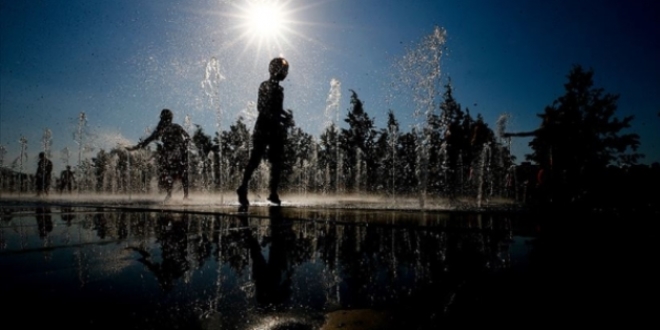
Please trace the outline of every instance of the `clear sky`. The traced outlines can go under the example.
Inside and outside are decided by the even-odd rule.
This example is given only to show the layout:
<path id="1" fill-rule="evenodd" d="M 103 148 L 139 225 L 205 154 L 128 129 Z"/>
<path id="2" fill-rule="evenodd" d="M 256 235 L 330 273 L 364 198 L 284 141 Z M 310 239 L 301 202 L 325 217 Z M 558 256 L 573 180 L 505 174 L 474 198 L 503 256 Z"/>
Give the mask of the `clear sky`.
<path id="1" fill-rule="evenodd" d="M 653 0 L 618 1 L 436 0 L 305 0 L 278 1 L 279 21 L 251 20 L 261 1 L 217 0 L 0 0 L 0 144 L 6 149 L 5 166 L 19 156 L 21 135 L 28 139 L 29 167 L 34 169 L 44 130 L 52 130 L 52 157 L 57 172 L 63 168 L 61 150 L 67 146 L 75 156 L 78 147 L 73 138 L 79 113 L 86 112 L 94 152 L 122 144 L 133 144 L 156 125 L 161 108 L 173 109 L 175 122 L 201 125 L 207 134 L 214 134 L 218 123 L 225 129 L 256 100 L 258 84 L 268 77 L 267 66 L 270 59 L 282 54 L 291 64 L 285 87 L 285 108 L 293 109 L 296 124 L 317 138 L 324 126 L 326 102 L 332 78 L 341 82 L 340 121 L 349 107 L 349 88 L 356 91 L 378 127 L 384 127 L 387 110 L 392 109 L 406 132 L 413 121 L 414 104 L 404 101 L 389 87 L 398 82 L 392 76 L 394 63 L 437 26 L 446 30 L 445 51 L 441 59 L 442 79 L 451 78 L 457 100 L 473 114 L 481 113 L 493 129 L 500 114 L 509 113 L 509 131 L 535 130 L 541 121 L 535 116 L 562 94 L 566 76 L 574 63 L 595 70 L 595 85 L 620 96 L 617 117 L 635 115 L 631 131 L 641 135 L 642 163 L 660 162 L 660 4 Z M 529 151 L 526 139 L 514 139 L 513 150 L 520 162 Z M 217 58 L 216 77 L 205 82 L 205 73 L 212 60 Z"/>

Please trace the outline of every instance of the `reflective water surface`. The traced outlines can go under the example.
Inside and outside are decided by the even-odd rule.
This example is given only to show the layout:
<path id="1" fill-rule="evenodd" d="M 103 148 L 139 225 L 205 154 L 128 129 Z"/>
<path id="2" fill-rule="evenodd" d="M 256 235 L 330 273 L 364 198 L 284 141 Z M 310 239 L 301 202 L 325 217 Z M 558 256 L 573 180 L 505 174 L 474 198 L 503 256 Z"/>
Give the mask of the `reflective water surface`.
<path id="1" fill-rule="evenodd" d="M 244 215 L 183 212 L 168 210 L 139 211 L 126 209 L 50 206 L 3 206 L 0 224 L 0 293 L 5 304 L 3 320 L 27 326 L 60 326 L 78 329 L 120 328 L 127 329 L 355 329 L 433 328 L 457 321 L 465 325 L 484 320 L 493 324 L 508 324 L 511 319 L 533 312 L 529 302 L 537 299 L 538 246 L 540 227 L 529 217 L 521 214 L 452 212 L 413 212 L 365 210 L 318 210 L 294 208 L 273 208 Z"/>

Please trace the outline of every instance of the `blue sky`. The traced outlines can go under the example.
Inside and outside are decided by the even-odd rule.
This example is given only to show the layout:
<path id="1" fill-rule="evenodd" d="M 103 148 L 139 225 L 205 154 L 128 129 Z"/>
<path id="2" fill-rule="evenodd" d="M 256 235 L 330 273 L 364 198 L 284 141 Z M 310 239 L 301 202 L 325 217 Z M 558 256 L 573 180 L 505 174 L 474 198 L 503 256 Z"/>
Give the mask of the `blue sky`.
<path id="1" fill-rule="evenodd" d="M 349 88 L 356 91 L 378 127 L 384 127 L 387 110 L 392 109 L 406 131 L 416 119 L 412 117 L 415 106 L 392 90 L 394 64 L 437 26 L 446 30 L 445 51 L 441 60 L 442 80 L 451 77 L 457 100 L 473 114 L 481 113 L 492 128 L 500 115 L 508 112 L 510 131 L 532 130 L 539 126 L 538 114 L 562 93 L 567 74 L 575 63 L 595 70 L 595 85 L 620 96 L 617 117 L 635 115 L 631 131 L 641 135 L 643 163 L 660 162 L 660 5 L 651 0 L 625 1 L 553 1 L 313 0 L 279 1 L 286 17 L 278 36 L 260 36 L 249 34 L 248 2 L 235 0 L 115 0 L 0 0 L 0 144 L 6 149 L 5 166 L 19 155 L 21 135 L 28 139 L 29 168 L 34 168 L 45 128 L 53 132 L 52 158 L 58 171 L 64 167 L 60 151 L 67 146 L 75 155 L 78 148 L 73 138 L 79 112 L 86 112 L 91 140 L 97 151 L 125 143 L 132 144 L 156 125 L 161 108 L 173 109 L 176 123 L 188 121 L 202 126 L 207 134 L 215 133 L 218 123 L 225 129 L 256 100 L 258 84 L 267 78 L 267 63 L 273 56 L 284 55 L 291 64 L 289 76 L 282 84 L 285 89 L 285 107 L 293 110 L 297 125 L 317 137 L 326 122 L 325 111 L 331 78 L 341 82 L 340 119 L 344 118 L 349 105 Z M 219 61 L 214 104 L 202 84 L 207 65 L 213 57 Z M 515 139 L 512 150 L 520 162 L 529 151 L 526 139 Z"/>

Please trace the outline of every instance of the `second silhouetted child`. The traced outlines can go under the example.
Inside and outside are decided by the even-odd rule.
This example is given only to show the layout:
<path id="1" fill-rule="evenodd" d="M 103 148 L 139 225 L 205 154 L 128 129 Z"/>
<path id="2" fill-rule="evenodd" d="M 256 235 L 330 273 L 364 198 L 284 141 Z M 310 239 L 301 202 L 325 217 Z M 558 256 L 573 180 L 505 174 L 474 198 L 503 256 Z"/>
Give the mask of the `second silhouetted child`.
<path id="1" fill-rule="evenodd" d="M 181 180 L 184 192 L 184 199 L 188 199 L 188 146 L 190 139 L 189 134 L 179 125 L 172 122 L 173 118 L 173 113 L 168 109 L 162 109 L 160 116 L 160 120 L 157 127 L 151 135 L 138 143 L 136 146 L 127 148 L 127 150 L 133 150 L 146 147 L 151 142 L 155 140 L 160 140 L 163 145 L 159 155 L 159 167 L 161 175 L 160 180 L 165 187 L 167 192 L 166 201 L 170 199 L 172 191 L 174 180 L 179 179 Z"/>

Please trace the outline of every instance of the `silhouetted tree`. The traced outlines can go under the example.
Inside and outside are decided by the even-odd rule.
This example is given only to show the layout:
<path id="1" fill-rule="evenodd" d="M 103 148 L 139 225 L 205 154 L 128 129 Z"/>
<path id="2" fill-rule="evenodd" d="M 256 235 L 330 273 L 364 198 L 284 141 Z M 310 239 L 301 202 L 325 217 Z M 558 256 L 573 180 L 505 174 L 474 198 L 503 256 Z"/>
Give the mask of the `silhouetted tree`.
<path id="1" fill-rule="evenodd" d="M 400 191 L 410 194 L 417 192 L 416 188 L 419 185 L 416 170 L 418 166 L 416 148 L 417 150 L 417 139 L 414 133 L 408 132 L 401 135 L 399 139 L 400 150 L 400 161 L 401 167 L 399 181 L 400 179 Z"/>
<path id="2" fill-rule="evenodd" d="M 441 112 L 439 120 L 445 128 L 443 139 L 445 144 L 444 165 L 447 169 L 444 188 L 445 192 L 451 196 L 456 193 L 462 182 L 461 178 L 467 177 L 464 164 L 469 164 L 471 157 L 469 157 L 469 147 L 470 127 L 472 123 L 472 119 L 468 111 L 467 116 L 462 110 L 460 105 L 453 96 L 453 89 L 450 80 L 445 86 L 445 91 L 443 94 L 443 100 L 440 106 Z M 443 174 L 439 172 L 438 177 Z"/>
<path id="3" fill-rule="evenodd" d="M 105 180 L 105 175 L 108 167 L 111 161 L 110 155 L 102 149 L 97 153 L 97 157 L 91 159 L 94 165 L 96 181 L 96 185 L 95 187 L 97 192 L 103 192 Z"/>
<path id="4" fill-rule="evenodd" d="M 282 176 L 282 186 L 291 189 L 298 188 L 304 192 L 313 187 L 313 169 L 310 168 L 314 152 L 314 141 L 312 135 L 305 133 L 300 127 L 293 127 L 288 134 L 288 143 L 285 144 L 285 158 Z"/>
<path id="5" fill-rule="evenodd" d="M 115 186 L 116 190 L 126 193 L 131 192 L 143 192 L 147 193 L 151 191 L 151 183 L 154 177 L 158 177 L 157 169 L 158 167 L 155 162 L 158 155 L 148 147 L 140 151 L 131 153 L 124 148 L 115 148 L 111 149 L 110 153 L 114 162 L 115 172 L 114 177 L 116 181 Z"/>
<path id="6" fill-rule="evenodd" d="M 376 157 L 380 165 L 377 169 L 377 185 L 376 189 L 384 189 L 387 194 L 395 194 L 397 190 L 401 188 L 401 184 L 398 181 L 401 167 L 399 138 L 400 134 L 400 126 L 392 110 L 388 111 L 387 127 L 380 130 L 376 144 Z"/>
<path id="7" fill-rule="evenodd" d="M 426 148 L 428 165 L 427 180 L 427 184 L 426 188 L 428 192 L 440 193 L 443 179 L 441 164 L 441 155 L 442 145 L 444 141 L 444 132 L 446 129 L 446 124 L 441 116 L 433 112 L 429 112 L 426 119 L 427 121 L 426 125 L 423 127 L 424 143 L 428 143 L 428 147 Z"/>
<path id="8" fill-rule="evenodd" d="M 338 147 L 339 131 L 336 125 L 333 123 L 325 129 L 320 136 L 318 156 L 318 167 L 323 173 L 323 188 L 325 192 L 336 191 L 337 187 L 338 163 L 339 152 Z M 341 174 L 341 169 L 339 169 L 339 174 Z"/>
<path id="9" fill-rule="evenodd" d="M 350 90 L 351 94 L 351 106 L 344 121 L 349 125 L 349 129 L 342 129 L 342 134 L 345 143 L 342 146 L 346 158 L 344 162 L 345 169 L 350 173 L 348 183 L 354 184 L 346 188 L 359 188 L 361 183 L 357 180 L 363 173 L 367 173 L 366 182 L 367 188 L 373 188 L 376 175 L 375 143 L 377 134 L 374 124 L 374 120 L 364 111 L 363 104 L 354 90 Z"/>
<path id="10" fill-rule="evenodd" d="M 210 176 L 210 169 L 208 155 L 212 152 L 213 144 L 210 136 L 204 133 L 203 128 L 199 125 L 195 125 L 196 129 L 193 135 L 192 140 L 197 149 L 199 153 L 201 165 L 202 184 L 204 189 L 208 189 L 210 182 L 209 178 Z"/>
<path id="11" fill-rule="evenodd" d="M 214 156 L 216 159 L 214 162 L 214 171 L 216 179 L 216 183 L 223 182 L 225 187 L 233 187 L 239 185 L 244 165 L 248 162 L 251 146 L 251 142 L 250 133 L 247 126 L 244 121 L 244 118 L 240 115 L 235 124 L 229 126 L 229 131 L 222 131 L 220 139 L 217 133 L 214 139 L 215 144 L 214 149 Z M 221 146 L 223 159 L 220 159 L 218 149 Z M 220 173 L 221 163 L 225 173 Z M 225 179 L 220 180 L 221 177 Z"/>
<path id="12" fill-rule="evenodd" d="M 558 203 L 584 202 L 593 194 L 597 181 L 608 180 L 602 176 L 607 166 L 611 164 L 634 164 L 642 155 L 635 152 L 639 145 L 639 136 L 635 134 L 623 134 L 622 130 L 630 127 L 633 116 L 625 117 L 621 120 L 614 117 L 619 96 L 607 93 L 601 88 L 593 87 L 593 70 L 584 70 L 581 66 L 577 65 L 572 68 L 567 76 L 568 81 L 565 85 L 565 94 L 546 107 L 544 113 L 538 115 L 543 121 L 540 128 L 534 132 L 534 138 L 529 144 L 534 151 L 526 157 L 540 164 L 542 171 L 543 189 L 547 188 L 548 194 L 546 200 Z"/>

